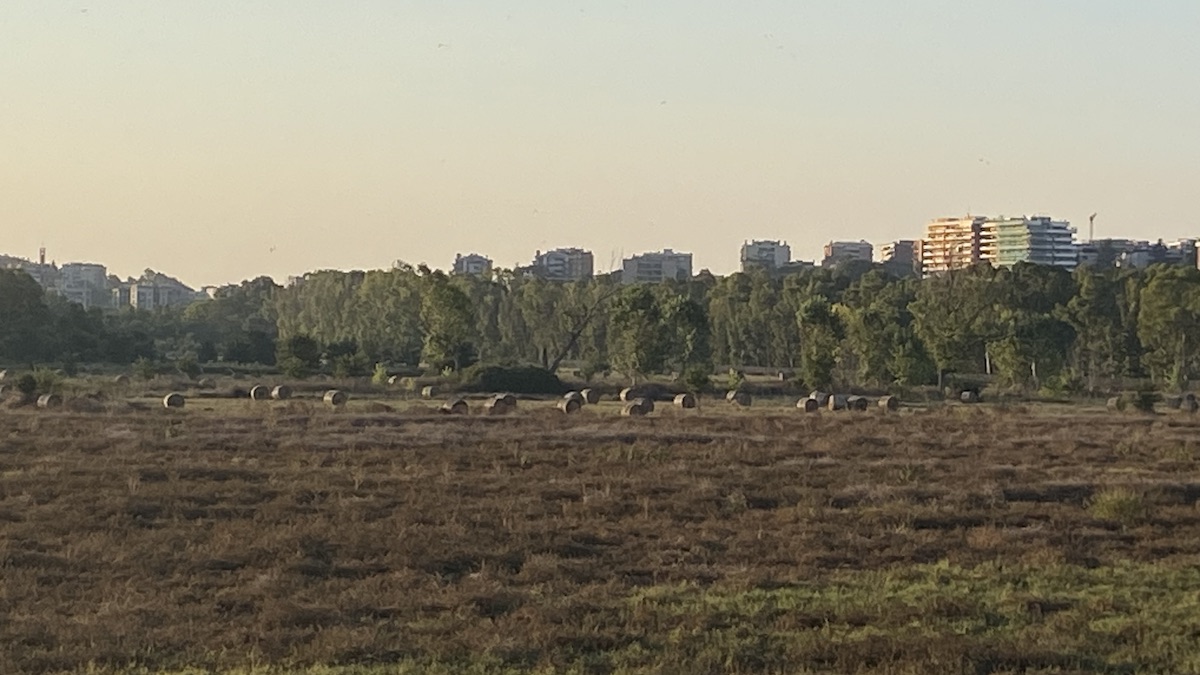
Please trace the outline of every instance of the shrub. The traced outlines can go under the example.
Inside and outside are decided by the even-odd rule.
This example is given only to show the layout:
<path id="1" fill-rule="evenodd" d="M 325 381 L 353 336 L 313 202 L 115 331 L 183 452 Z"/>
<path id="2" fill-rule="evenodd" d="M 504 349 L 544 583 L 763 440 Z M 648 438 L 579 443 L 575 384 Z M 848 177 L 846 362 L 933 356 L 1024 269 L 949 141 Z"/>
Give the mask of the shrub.
<path id="1" fill-rule="evenodd" d="M 591 382 L 597 374 L 601 374 L 610 370 L 610 365 L 596 360 L 588 360 L 578 369 L 578 374 L 581 379 L 586 382 Z"/>
<path id="2" fill-rule="evenodd" d="M 320 367 L 321 353 L 320 345 L 312 338 L 306 335 L 296 335 L 278 343 L 277 348 L 277 363 L 282 372 L 289 377 L 301 378 Z"/>
<path id="3" fill-rule="evenodd" d="M 691 392 L 700 392 L 708 390 L 711 386 L 711 381 L 709 369 L 701 366 L 694 366 L 687 369 L 682 378 L 684 383 Z"/>
<path id="4" fill-rule="evenodd" d="M 389 376 L 387 368 L 381 363 L 376 363 L 372 375 L 372 383 L 377 386 L 384 386 L 388 384 Z"/>
<path id="5" fill-rule="evenodd" d="M 144 357 L 140 357 L 134 362 L 133 367 L 134 372 L 140 377 L 145 380 L 151 380 L 157 375 L 158 369 L 156 364 L 152 361 Z"/>
<path id="6" fill-rule="evenodd" d="M 203 371 L 196 358 L 189 355 L 179 359 L 176 364 L 177 369 L 183 374 L 190 379 L 195 379 L 199 377 Z"/>
<path id="7" fill-rule="evenodd" d="M 38 392 L 38 382 L 35 376 L 30 373 L 26 373 L 16 380 L 16 388 L 26 399 L 31 398 Z"/>
<path id="8" fill-rule="evenodd" d="M 1093 496 L 1088 505 L 1089 512 L 1097 518 L 1118 522 L 1124 526 L 1135 524 L 1143 519 L 1148 515 L 1149 509 L 1144 497 L 1139 493 L 1129 488 L 1116 487 L 1106 489 Z"/>
<path id="9" fill-rule="evenodd" d="M 1149 413 L 1154 412 L 1154 406 L 1160 399 L 1158 393 L 1152 390 L 1140 390 L 1132 394 L 1130 398 L 1130 402 L 1134 409 L 1140 412 Z"/>
<path id="10" fill-rule="evenodd" d="M 40 394 L 46 394 L 58 391 L 63 382 L 62 376 L 58 373 L 48 368 L 36 368 L 32 374 L 36 384 L 36 392 Z"/>
<path id="11" fill-rule="evenodd" d="M 363 376 L 367 373 L 368 363 L 367 357 L 360 352 L 352 354 L 342 354 L 333 358 L 333 373 L 335 377 L 343 378 L 350 377 L 358 377 Z"/>
<path id="12" fill-rule="evenodd" d="M 506 367 L 502 366 L 472 366 L 463 373 L 461 388 L 466 391 L 489 392 L 497 392 L 501 391 L 524 394 L 561 394 L 566 390 L 558 377 L 553 373 L 542 368 L 531 366 Z"/>

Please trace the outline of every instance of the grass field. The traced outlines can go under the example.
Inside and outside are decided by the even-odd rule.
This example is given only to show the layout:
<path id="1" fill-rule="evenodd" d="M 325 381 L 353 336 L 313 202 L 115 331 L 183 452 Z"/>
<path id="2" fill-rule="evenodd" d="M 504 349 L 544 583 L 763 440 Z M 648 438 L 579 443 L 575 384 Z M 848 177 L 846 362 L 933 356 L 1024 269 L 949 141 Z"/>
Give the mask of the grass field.
<path id="1" fill-rule="evenodd" d="M 393 413 L 361 400 L 338 412 L 311 402 L 195 401 L 182 411 L 114 406 L 92 413 L 0 410 L 0 673 L 296 672 L 317 675 L 404 673 L 803 673 L 1200 672 L 1200 419 L 1181 415 L 1111 415 L 1095 409 L 951 406 L 883 413 L 803 415 L 780 404 L 733 412 L 712 402 L 697 415 L 666 410 L 646 419 L 621 419 L 612 404 L 564 417 L 545 403 L 525 402 L 516 416 L 451 418 L 430 415 L 420 403 L 395 404 Z"/>

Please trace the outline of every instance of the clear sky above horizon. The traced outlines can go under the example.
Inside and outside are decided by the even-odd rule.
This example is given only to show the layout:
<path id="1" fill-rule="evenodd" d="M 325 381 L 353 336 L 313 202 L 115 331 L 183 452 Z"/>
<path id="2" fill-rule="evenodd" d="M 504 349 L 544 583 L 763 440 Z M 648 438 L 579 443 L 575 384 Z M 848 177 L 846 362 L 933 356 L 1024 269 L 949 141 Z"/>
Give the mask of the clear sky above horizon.
<path id="1" fill-rule="evenodd" d="M 212 0 L 206 2 L 7 0 L 0 5 L 0 252 L 31 257 L 43 243 L 57 262 L 96 261 L 125 277 L 151 266 L 194 285 L 228 283 L 268 273 L 279 280 L 317 268 L 384 268 L 396 259 L 448 268 L 457 252 L 483 252 L 505 268 L 529 262 L 535 250 L 575 245 L 593 249 L 599 269 L 610 269 L 624 255 L 667 247 L 694 252 L 696 267 L 731 272 L 744 239 L 786 239 L 797 258 L 812 259 L 829 239 L 917 239 L 929 218 L 967 213 L 1046 214 L 1070 220 L 1086 235 L 1088 214 L 1098 212 L 1097 235 L 1171 239 L 1200 236 L 1200 217 L 1191 212 L 1200 181 L 1200 6 L 1195 0 L 906 0 L 571 2 Z"/>

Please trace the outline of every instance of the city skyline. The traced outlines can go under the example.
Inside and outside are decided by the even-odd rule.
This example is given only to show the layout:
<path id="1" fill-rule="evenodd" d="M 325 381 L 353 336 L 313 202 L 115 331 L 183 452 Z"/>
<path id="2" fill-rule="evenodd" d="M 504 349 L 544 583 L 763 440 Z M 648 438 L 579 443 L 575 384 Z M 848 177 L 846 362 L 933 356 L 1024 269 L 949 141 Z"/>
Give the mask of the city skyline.
<path id="1" fill-rule="evenodd" d="M 969 216 L 936 218 L 926 223 L 922 237 L 882 242 L 843 239 L 826 242 L 821 259 L 793 258 L 790 244 L 782 240 L 745 239 L 739 250 L 739 269 L 724 274 L 694 263 L 694 253 L 667 248 L 630 254 L 614 269 L 595 269 L 593 252 L 577 247 L 561 247 L 545 251 L 535 250 L 530 264 L 498 265 L 489 257 L 476 251 L 458 253 L 447 268 L 432 264 L 430 268 L 454 275 L 490 276 L 499 269 L 555 281 L 571 281 L 598 275 L 616 274 L 624 283 L 655 283 L 669 279 L 684 280 L 706 271 L 721 276 L 760 268 L 781 277 L 818 266 L 835 267 L 853 261 L 873 263 L 898 276 L 929 276 L 978 263 L 1007 267 L 1023 262 L 1073 269 L 1077 266 L 1100 264 L 1141 268 L 1157 263 L 1196 265 L 1197 237 L 1175 239 L 1077 238 L 1078 229 L 1069 222 L 1046 216 Z M 65 261 L 61 265 L 42 248 L 35 259 L 0 252 L 0 269 L 24 269 L 45 288 L 63 294 L 74 302 L 106 304 L 82 299 L 101 289 L 83 279 L 102 277 L 117 306 L 171 304 L 209 297 L 221 286 L 237 285 L 237 280 L 193 287 L 152 267 L 146 267 L 139 278 L 122 277 L 95 261 Z M 160 286 L 170 289 L 171 299 L 160 302 L 157 294 L 145 300 L 131 299 L 129 288 L 140 283 L 144 289 Z M 284 285 L 316 270 L 273 280 Z M 239 281 L 266 276 L 260 274 Z"/>
<path id="2" fill-rule="evenodd" d="M 200 287 L 266 274 L 281 279 L 315 269 L 384 268 L 397 258 L 444 268 L 457 252 L 479 250 L 505 268 L 528 261 L 528 251 L 570 245 L 590 249 L 603 272 L 634 252 L 686 247 L 702 267 L 723 275 L 738 268 L 737 247 L 748 237 L 790 241 L 798 258 L 817 259 L 823 244 L 847 231 L 875 243 L 913 238 L 923 223 L 943 213 L 1051 214 L 1079 225 L 1097 211 L 1097 237 L 1180 239 L 1198 234 L 1188 197 L 1200 178 L 1200 88 L 1179 77 L 1179 65 L 1200 61 L 1187 27 L 1200 24 L 1200 6 L 1180 0 L 1137 4 L 1072 1 L 970 8 L 935 0 L 898 4 L 875 0 L 808 8 L 780 2 L 638 6 L 463 3 L 451 9 L 369 1 L 343 7 L 311 2 L 186 7 L 135 0 L 85 8 L 70 3 L 15 0 L 0 7 L 0 37 L 9 49 L 0 73 L 6 94 L 0 126 L 0 227 L 6 252 L 30 257 L 44 244 L 58 260 L 98 260 L 128 276 L 151 262 Z"/>

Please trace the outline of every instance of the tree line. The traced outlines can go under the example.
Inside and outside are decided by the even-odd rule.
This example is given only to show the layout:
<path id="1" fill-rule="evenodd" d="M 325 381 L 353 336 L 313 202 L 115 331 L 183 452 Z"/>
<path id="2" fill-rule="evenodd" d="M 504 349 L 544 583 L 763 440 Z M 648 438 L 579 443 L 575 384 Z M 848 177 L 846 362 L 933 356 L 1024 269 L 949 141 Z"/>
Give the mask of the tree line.
<path id="1" fill-rule="evenodd" d="M 907 386 L 941 384 L 949 373 L 988 373 L 1003 386 L 1084 390 L 1115 378 L 1151 378 L 1163 388 L 1183 388 L 1200 371 L 1200 270 L 1159 265 L 1145 270 L 1081 268 L 1073 272 L 1025 263 L 1006 270 L 981 265 L 926 279 L 896 278 L 877 265 L 853 264 L 776 277 L 759 270 L 719 277 L 703 272 L 687 282 L 624 286 L 614 274 L 573 282 L 556 282 L 499 271 L 487 278 L 452 275 L 399 263 L 388 270 L 312 272 L 284 287 L 265 277 L 222 288 L 214 299 L 173 310 L 109 312 L 83 308 L 46 294 L 22 271 L 0 271 L 0 361 L 9 364 L 106 362 L 124 364 L 137 360 L 263 364 L 297 375 L 320 370 L 355 376 L 376 367 L 458 371 L 473 364 L 534 364 L 552 371 L 569 362 L 586 376 L 613 371 L 631 380 L 667 373 L 699 383 L 719 369 L 752 367 L 793 371 L 808 385 Z"/>

